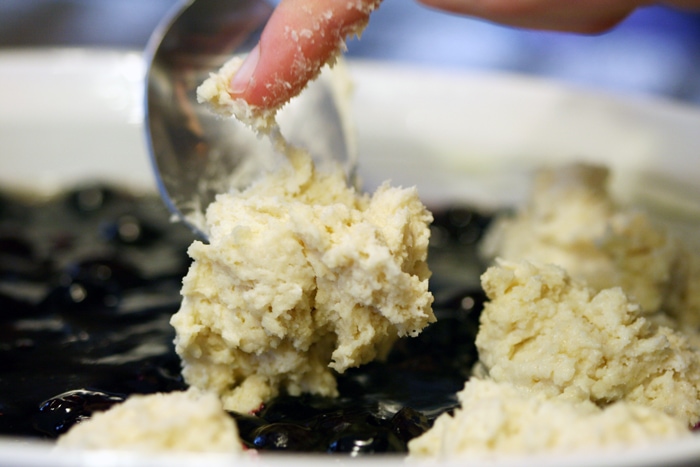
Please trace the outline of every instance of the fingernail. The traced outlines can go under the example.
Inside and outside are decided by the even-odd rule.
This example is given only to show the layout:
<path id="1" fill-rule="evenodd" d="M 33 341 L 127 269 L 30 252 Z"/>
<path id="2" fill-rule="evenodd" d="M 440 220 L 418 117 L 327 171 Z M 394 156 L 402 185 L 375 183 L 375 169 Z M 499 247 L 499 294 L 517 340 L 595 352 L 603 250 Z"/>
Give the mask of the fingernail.
<path id="1" fill-rule="evenodd" d="M 260 53 L 259 49 L 259 45 L 256 45 L 250 52 L 239 69 L 232 78 L 230 84 L 230 89 L 232 93 L 237 94 L 243 93 L 247 89 L 258 62 Z"/>

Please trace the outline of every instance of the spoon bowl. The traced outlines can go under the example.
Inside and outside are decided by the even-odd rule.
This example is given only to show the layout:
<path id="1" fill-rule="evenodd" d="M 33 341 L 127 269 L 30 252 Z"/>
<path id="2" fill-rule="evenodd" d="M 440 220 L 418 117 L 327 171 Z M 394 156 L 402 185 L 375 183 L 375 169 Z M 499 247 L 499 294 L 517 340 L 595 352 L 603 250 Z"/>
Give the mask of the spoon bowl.
<path id="1" fill-rule="evenodd" d="M 185 222 L 199 235 L 206 238 L 204 213 L 217 194 L 245 188 L 262 172 L 272 169 L 282 161 L 270 142 L 257 137 L 250 129 L 233 119 L 222 119 L 197 102 L 196 89 L 208 76 L 234 55 L 247 53 L 258 43 L 265 24 L 274 8 L 264 0 L 187 0 L 177 5 L 162 21 L 151 36 L 145 52 L 147 64 L 145 99 L 145 126 L 147 147 L 160 193 L 166 205 L 176 218 Z M 356 163 L 347 109 L 348 82 L 341 67 L 334 67 L 333 71 L 327 70 L 298 97 L 294 99 L 277 114 L 280 128 L 290 142 L 309 151 L 317 163 L 341 162 L 350 175 Z"/>

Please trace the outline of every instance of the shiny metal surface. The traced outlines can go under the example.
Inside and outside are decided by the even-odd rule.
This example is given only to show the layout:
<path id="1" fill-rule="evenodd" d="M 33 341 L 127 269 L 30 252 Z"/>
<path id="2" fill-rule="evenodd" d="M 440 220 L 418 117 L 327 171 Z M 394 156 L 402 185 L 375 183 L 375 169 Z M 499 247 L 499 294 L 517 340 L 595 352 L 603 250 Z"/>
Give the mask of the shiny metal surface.
<path id="1" fill-rule="evenodd" d="M 170 210 L 205 238 L 203 213 L 217 193 L 243 188 L 260 172 L 271 168 L 281 161 L 268 142 L 255 137 L 251 130 L 232 119 L 220 119 L 196 101 L 196 89 L 211 71 L 215 71 L 234 54 L 248 52 L 258 41 L 262 29 L 273 8 L 263 0 L 189 0 L 178 5 L 161 23 L 153 34 L 146 48 L 148 67 L 146 83 L 146 139 L 161 195 Z M 336 96 L 326 81 L 320 79 L 314 87 L 280 112 L 280 126 L 292 143 L 307 148 L 316 159 L 349 160 L 345 130 L 336 103 Z"/>

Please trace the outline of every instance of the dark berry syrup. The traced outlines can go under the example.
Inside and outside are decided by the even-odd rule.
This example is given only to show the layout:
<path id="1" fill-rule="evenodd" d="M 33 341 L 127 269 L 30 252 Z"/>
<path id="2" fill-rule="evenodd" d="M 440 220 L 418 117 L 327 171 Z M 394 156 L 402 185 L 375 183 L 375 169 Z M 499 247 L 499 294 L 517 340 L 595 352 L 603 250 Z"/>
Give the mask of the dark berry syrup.
<path id="1" fill-rule="evenodd" d="M 160 199 L 154 196 L 134 196 L 114 187 L 98 185 L 81 187 L 47 201 L 27 200 L 14 195 L 0 194 L 0 435 L 31 438 L 55 438 L 75 424 L 131 395 L 180 390 L 186 387 L 179 373 L 180 363 L 172 344 L 174 333 L 167 321 L 179 306 L 181 280 L 190 264 L 185 251 L 194 237 L 184 226 L 171 223 Z M 491 218 L 469 209 L 453 208 L 435 213 L 430 250 L 431 282 L 438 322 L 429 326 L 419 337 L 399 340 L 385 362 L 375 362 L 338 376 L 340 397 L 333 399 L 311 396 L 281 396 L 267 403 L 256 415 L 232 413 L 246 446 L 260 450 L 344 453 L 355 456 L 369 453 L 406 452 L 407 442 L 427 430 L 438 415 L 457 407 L 455 393 L 461 390 L 477 357 L 474 341 L 484 297 L 477 284 L 482 269 L 474 247 Z"/>

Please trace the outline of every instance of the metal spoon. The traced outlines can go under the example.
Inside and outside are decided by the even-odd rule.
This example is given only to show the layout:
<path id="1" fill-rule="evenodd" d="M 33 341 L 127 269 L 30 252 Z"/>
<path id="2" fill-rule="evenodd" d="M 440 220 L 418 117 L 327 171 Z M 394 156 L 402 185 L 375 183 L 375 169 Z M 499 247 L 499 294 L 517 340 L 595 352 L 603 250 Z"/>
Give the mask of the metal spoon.
<path id="1" fill-rule="evenodd" d="M 146 82 L 145 125 L 147 143 L 160 194 L 171 212 L 206 239 L 204 212 L 217 193 L 244 188 L 263 171 L 270 169 L 281 162 L 270 143 L 255 136 L 252 131 L 233 119 L 222 119 L 215 116 L 196 100 L 196 88 L 234 54 L 249 52 L 259 40 L 263 27 L 274 8 L 263 0 L 188 0 L 180 3 L 160 24 L 152 35 L 145 51 L 148 67 Z M 318 163 L 331 160 L 343 162 L 348 173 L 354 169 L 355 157 L 346 109 L 336 77 L 326 78 L 322 76 L 277 114 L 281 129 L 292 144 L 307 148 Z"/>

